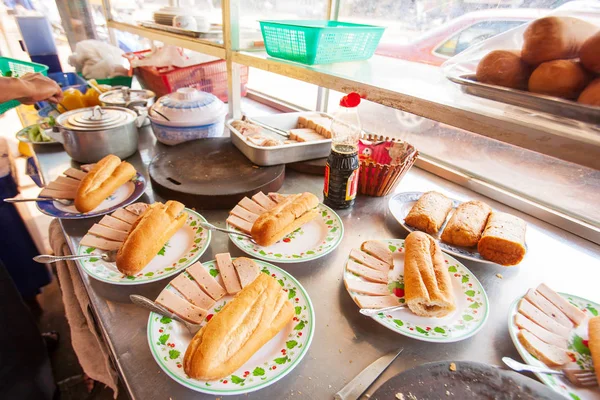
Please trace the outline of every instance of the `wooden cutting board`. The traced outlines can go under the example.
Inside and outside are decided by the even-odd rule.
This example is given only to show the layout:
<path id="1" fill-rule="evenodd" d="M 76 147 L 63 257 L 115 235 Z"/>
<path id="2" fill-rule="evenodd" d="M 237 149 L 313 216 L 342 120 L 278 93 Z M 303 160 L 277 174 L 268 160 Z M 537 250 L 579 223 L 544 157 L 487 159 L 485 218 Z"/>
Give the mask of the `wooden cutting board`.
<path id="1" fill-rule="evenodd" d="M 187 142 L 164 150 L 155 156 L 149 166 L 149 173 L 154 191 L 166 199 L 177 200 L 189 207 L 201 209 L 231 209 L 245 196 L 250 197 L 260 191 L 265 193 L 277 191 L 283 185 L 285 166 L 281 165 L 269 167 L 258 167 L 246 158 L 231 142 L 230 138 L 212 138 Z"/>

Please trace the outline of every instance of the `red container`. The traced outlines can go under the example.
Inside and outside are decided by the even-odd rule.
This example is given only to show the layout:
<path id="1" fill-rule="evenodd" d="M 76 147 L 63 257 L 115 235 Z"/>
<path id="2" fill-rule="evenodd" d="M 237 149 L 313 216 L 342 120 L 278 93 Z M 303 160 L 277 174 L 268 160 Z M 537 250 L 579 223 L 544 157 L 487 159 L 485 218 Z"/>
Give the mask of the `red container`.
<path id="1" fill-rule="evenodd" d="M 192 87 L 205 92 L 211 93 L 224 102 L 228 102 L 228 90 L 226 60 L 218 60 L 216 61 L 194 65 L 182 68 L 172 67 L 161 67 L 161 68 L 142 66 L 135 69 L 135 74 L 141 85 L 145 89 L 152 90 L 159 97 L 175 91 L 180 88 L 187 87 Z M 248 74 L 249 70 L 247 66 L 241 66 L 241 92 L 242 96 L 246 96 L 247 90 Z M 139 57 L 150 50 L 132 53 Z"/>

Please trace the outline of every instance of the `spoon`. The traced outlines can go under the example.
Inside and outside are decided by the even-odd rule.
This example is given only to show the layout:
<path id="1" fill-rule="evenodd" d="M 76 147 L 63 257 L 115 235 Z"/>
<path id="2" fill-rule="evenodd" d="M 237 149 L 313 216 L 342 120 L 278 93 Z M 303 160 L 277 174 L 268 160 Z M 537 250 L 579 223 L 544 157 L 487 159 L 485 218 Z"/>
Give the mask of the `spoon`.
<path id="1" fill-rule="evenodd" d="M 161 305 L 145 297 L 140 295 L 132 294 L 130 297 L 131 301 L 135 304 L 142 307 L 166 317 L 170 318 L 177 321 L 181 323 L 188 329 L 190 333 L 194 334 L 201 328 L 201 324 L 194 324 L 189 322 L 174 314 Z"/>
<path id="2" fill-rule="evenodd" d="M 216 231 L 242 236 L 247 238 L 254 243 L 255 243 L 251 235 L 237 231 L 221 228 L 215 226 L 209 223 L 205 222 L 199 222 L 199 225 L 204 228 L 212 231 Z"/>
<path id="3" fill-rule="evenodd" d="M 74 201 L 69 199 L 47 198 L 8 198 L 3 201 L 8 203 L 31 202 L 31 201 L 40 202 L 55 201 L 63 205 L 68 206 L 73 205 Z"/>
<path id="4" fill-rule="evenodd" d="M 381 308 L 376 309 L 372 308 L 362 308 L 358 311 L 362 314 L 366 316 L 372 316 L 377 314 L 381 312 L 390 312 L 406 308 L 406 306 L 402 305 L 404 306 L 397 306 Z"/>
<path id="5" fill-rule="evenodd" d="M 150 108 L 150 112 L 153 112 L 157 114 L 163 118 L 167 121 L 169 121 L 171 120 L 160 112 L 156 111 L 154 108 Z"/>
<path id="6" fill-rule="evenodd" d="M 45 264 L 48 263 L 52 263 L 60 261 L 64 261 L 84 259 L 91 258 L 96 258 L 100 257 L 107 262 L 112 262 L 116 261 L 117 250 L 112 250 L 102 254 L 71 255 L 67 256 L 40 255 L 33 257 L 34 261 Z"/>

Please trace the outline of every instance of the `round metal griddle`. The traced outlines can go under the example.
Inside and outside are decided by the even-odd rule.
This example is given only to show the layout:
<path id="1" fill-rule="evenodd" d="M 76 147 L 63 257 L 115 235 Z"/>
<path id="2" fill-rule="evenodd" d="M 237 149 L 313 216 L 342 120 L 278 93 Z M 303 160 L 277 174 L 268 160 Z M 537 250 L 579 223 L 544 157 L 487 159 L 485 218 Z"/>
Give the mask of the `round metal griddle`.
<path id="1" fill-rule="evenodd" d="M 189 207 L 204 209 L 229 209 L 233 207 L 245 196 L 249 197 L 260 191 L 265 193 L 277 191 L 283 185 L 285 168 L 283 165 L 268 167 L 258 167 L 250 161 L 238 150 L 234 147 L 229 138 L 213 138 L 187 142 L 164 150 L 154 157 L 148 169 L 154 191 L 167 199 L 177 200 Z"/>
<path id="2" fill-rule="evenodd" d="M 555 400 L 563 399 L 563 397 L 544 385 L 530 378 L 512 371 L 504 370 L 487 364 L 464 361 L 455 361 L 456 371 L 450 371 L 450 361 L 444 361 L 424 364 L 401 373 L 390 379 L 377 389 L 369 399 L 374 400 L 432 400 L 436 399 L 453 400 L 475 399 L 482 400 L 486 399 L 503 400 L 513 399 L 526 400 Z"/>

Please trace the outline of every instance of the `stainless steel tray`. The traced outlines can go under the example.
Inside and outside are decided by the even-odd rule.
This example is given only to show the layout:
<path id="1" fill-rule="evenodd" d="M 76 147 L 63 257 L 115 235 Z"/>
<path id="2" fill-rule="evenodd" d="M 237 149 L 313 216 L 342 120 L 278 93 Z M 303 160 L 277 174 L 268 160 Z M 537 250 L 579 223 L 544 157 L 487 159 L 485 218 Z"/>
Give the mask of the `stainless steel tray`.
<path id="1" fill-rule="evenodd" d="M 580 104 L 574 101 L 567 100 L 556 97 L 543 95 L 499 86 L 481 83 L 477 82 L 474 74 L 457 76 L 448 76 L 449 80 L 460 85 L 463 91 L 469 94 L 497 101 L 530 109 L 544 112 L 558 116 L 595 124 L 600 124 L 600 107 L 591 106 Z"/>
<path id="2" fill-rule="evenodd" d="M 229 119 L 226 124 L 231 133 L 231 139 L 233 144 L 249 159 L 258 166 L 270 166 L 327 157 L 331 150 L 331 139 L 315 142 L 307 142 L 295 144 L 287 144 L 278 146 L 266 147 L 257 146 L 246 141 L 241 133 L 234 128 L 231 124 L 235 119 Z M 315 112 L 296 112 L 290 113 L 277 114 L 251 118 L 257 122 L 286 131 L 296 128 L 298 117 L 302 115 L 313 115 L 318 114 L 322 116 L 332 118 L 328 114 Z M 267 131 L 263 135 L 285 140 L 283 136 Z"/>

